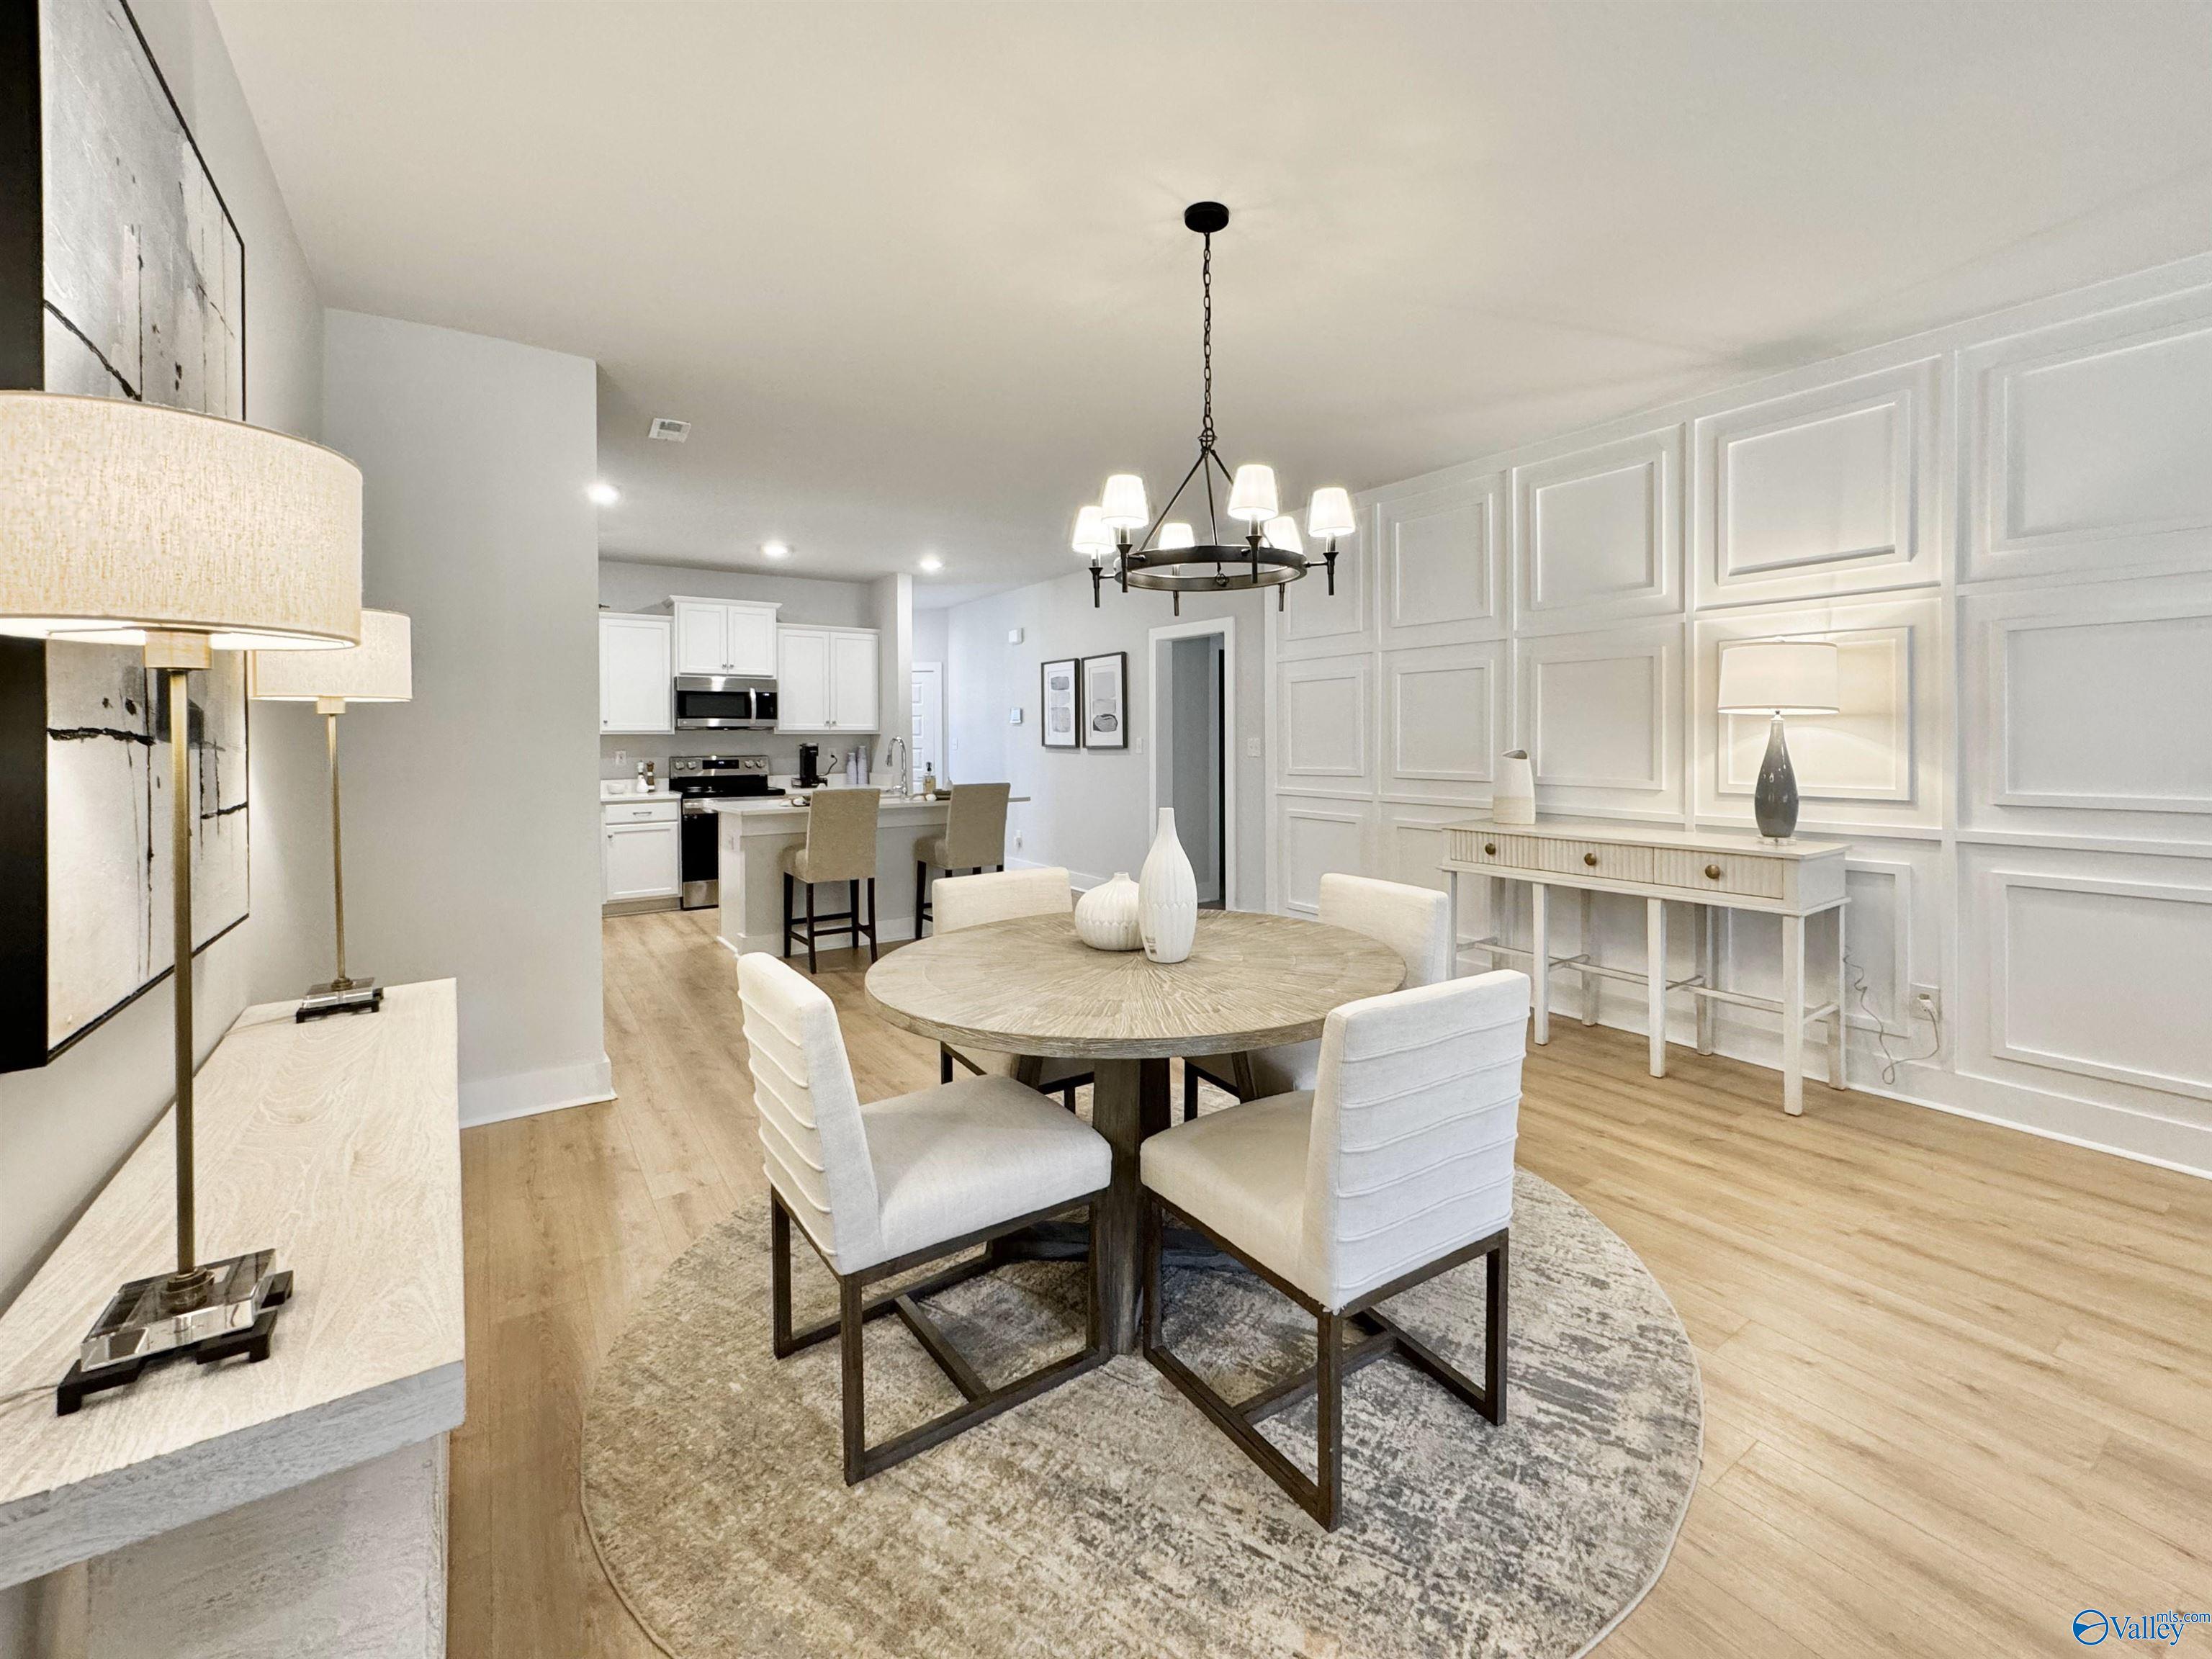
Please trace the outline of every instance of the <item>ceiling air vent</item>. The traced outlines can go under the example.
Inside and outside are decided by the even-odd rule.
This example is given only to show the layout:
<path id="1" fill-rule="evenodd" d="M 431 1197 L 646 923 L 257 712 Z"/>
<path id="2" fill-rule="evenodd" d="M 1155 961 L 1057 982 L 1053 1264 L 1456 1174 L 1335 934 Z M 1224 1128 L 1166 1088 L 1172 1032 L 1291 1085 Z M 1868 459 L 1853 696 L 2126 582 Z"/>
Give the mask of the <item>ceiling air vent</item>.
<path id="1" fill-rule="evenodd" d="M 690 425 L 689 422 L 665 417 L 656 417 L 652 420 L 648 433 L 648 438 L 678 443 L 685 441 L 689 434 Z"/>

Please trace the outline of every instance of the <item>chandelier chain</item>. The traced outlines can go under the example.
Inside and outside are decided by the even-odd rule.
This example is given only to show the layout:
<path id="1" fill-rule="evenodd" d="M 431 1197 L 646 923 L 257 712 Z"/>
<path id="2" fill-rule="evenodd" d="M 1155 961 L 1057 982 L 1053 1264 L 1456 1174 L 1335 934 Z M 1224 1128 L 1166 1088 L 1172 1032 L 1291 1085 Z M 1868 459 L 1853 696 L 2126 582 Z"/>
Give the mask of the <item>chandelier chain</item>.
<path id="1" fill-rule="evenodd" d="M 1201 268 L 1203 312 L 1202 342 L 1203 374 L 1203 412 L 1200 440 L 1202 449 L 1212 449 L 1216 441 L 1212 404 L 1212 370 L 1211 344 L 1212 317 L 1211 275 L 1211 234 L 1204 235 Z"/>

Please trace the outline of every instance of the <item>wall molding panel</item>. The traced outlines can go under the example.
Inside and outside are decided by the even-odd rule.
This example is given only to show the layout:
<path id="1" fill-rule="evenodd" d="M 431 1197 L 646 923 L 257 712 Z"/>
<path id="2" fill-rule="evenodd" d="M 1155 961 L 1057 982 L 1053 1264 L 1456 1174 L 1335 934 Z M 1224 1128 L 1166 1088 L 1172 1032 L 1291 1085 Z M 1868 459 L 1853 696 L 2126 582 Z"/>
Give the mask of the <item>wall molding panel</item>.
<path id="1" fill-rule="evenodd" d="M 1377 504 L 1373 515 L 1381 572 L 1381 645 L 1386 648 L 1503 635 L 1507 630 L 1503 522 L 1507 501 L 1504 475 L 1493 474 L 1426 495 Z"/>
<path id="2" fill-rule="evenodd" d="M 1678 425 L 1642 433 L 1512 469 L 1516 626 L 1519 630 L 1580 629 L 1603 623 L 1677 612 L 1683 608 L 1680 535 L 1682 428 Z"/>
<path id="3" fill-rule="evenodd" d="M 1321 875 L 1334 871 L 1363 870 L 1370 867 L 1376 808 L 1370 803 L 1331 799 L 1281 797 L 1277 803 L 1276 828 L 1281 888 L 1280 908 L 1286 913 L 1310 917 L 1317 914 L 1318 884 Z"/>
<path id="4" fill-rule="evenodd" d="M 1487 803 L 1509 726 L 1506 642 L 1501 640 L 1384 652 L 1381 661 L 1382 792 L 1385 798 L 1417 797 L 1456 799 L 1471 804 Z"/>
<path id="5" fill-rule="evenodd" d="M 1340 547 L 1336 572 L 1336 594 L 1329 595 L 1325 580 L 1310 578 L 1291 584 L 1282 592 L 1283 611 L 1278 613 L 1271 602 L 1267 608 L 1271 653 L 1279 659 L 1331 655 L 1370 648 L 1376 645 L 1373 599 L 1378 546 L 1383 540 L 1382 508 L 1365 505 L 1360 512 L 1363 532 L 1349 546 Z"/>
<path id="6" fill-rule="evenodd" d="M 1283 735 L 1279 748 L 1278 787 L 1308 793 L 1370 794 L 1375 789 L 1373 699 L 1374 658 L 1363 655 L 1304 659 L 1281 665 L 1278 671 L 1278 704 Z"/>
<path id="7" fill-rule="evenodd" d="M 1589 634 L 1537 635 L 1514 642 L 1516 746 L 1527 748 L 1534 763 L 1539 811 L 1679 821 L 1683 814 L 1681 623 L 1666 622 Z"/>

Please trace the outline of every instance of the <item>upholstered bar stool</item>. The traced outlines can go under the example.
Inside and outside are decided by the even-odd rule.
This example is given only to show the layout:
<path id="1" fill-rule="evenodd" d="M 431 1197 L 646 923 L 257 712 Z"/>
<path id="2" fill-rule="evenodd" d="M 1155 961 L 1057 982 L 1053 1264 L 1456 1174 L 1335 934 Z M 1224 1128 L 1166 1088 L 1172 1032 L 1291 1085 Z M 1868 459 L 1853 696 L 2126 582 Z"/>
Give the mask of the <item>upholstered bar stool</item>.
<path id="1" fill-rule="evenodd" d="M 1144 1188 L 1143 1346 L 1148 1358 L 1325 1528 L 1337 1526 L 1340 1510 L 1343 1389 L 1351 1372 L 1391 1354 L 1402 1358 L 1498 1425 L 1505 1417 L 1509 1238 L 1518 1105 L 1530 997 L 1528 976 L 1508 969 L 1352 1002 L 1329 1013 L 1320 1042 L 1316 1087 L 1240 1103 L 1148 1138 L 1139 1153 Z M 1237 1404 L 1225 1400 L 1174 1356 L 1162 1341 L 1160 1256 L 1164 1220 L 1189 1224 L 1316 1318 L 1316 1365 Z M 1425 1341 L 1378 1310 L 1384 1300 L 1480 1256 L 1486 1261 L 1484 1380 L 1478 1385 Z M 1314 1395 L 1317 1401 L 1317 1478 L 1310 1479 L 1261 1433 L 1257 1425 Z"/>
<path id="2" fill-rule="evenodd" d="M 1407 965 L 1406 989 L 1438 982 L 1451 975 L 1449 902 L 1443 891 L 1340 873 L 1327 873 L 1320 878 L 1318 921 L 1358 933 L 1398 951 Z M 1196 1115 L 1201 1078 L 1245 1100 L 1315 1086 L 1319 1047 L 1318 1040 L 1238 1054 L 1188 1057 L 1184 1060 L 1182 1115 L 1186 1122 Z"/>
<path id="3" fill-rule="evenodd" d="M 817 972 L 817 939 L 848 933 L 855 950 L 866 934 L 872 962 L 877 959 L 876 896 L 877 834 L 880 792 L 879 788 L 819 788 L 812 792 L 805 845 L 785 851 L 781 861 L 783 895 L 783 957 L 789 958 L 794 941 L 805 944 L 808 973 Z M 843 881 L 849 887 L 847 912 L 817 915 L 815 908 L 815 885 Z M 804 918 L 794 918 L 795 883 L 805 887 Z M 866 899 L 866 921 L 862 921 L 861 897 L 864 883 Z"/>
<path id="4" fill-rule="evenodd" d="M 833 1336 L 840 1339 L 843 1474 L 850 1486 L 1098 1365 L 1106 1358 L 1097 1253 L 1090 1275 L 1085 1344 L 1073 1353 L 995 1389 L 987 1384 L 921 1306 L 923 1298 L 990 1269 L 987 1253 L 869 1301 L 866 1286 L 1048 1218 L 1082 1210 L 1090 1219 L 1111 1177 L 1111 1150 L 1102 1136 L 1008 1078 L 981 1077 L 870 1104 L 860 1103 L 834 1006 L 819 988 L 775 958 L 755 951 L 738 963 L 744 1023 L 770 1199 L 773 1349 L 779 1359 Z M 882 1445 L 866 1443 L 864 1326 L 887 1314 L 896 1314 L 963 1395 L 964 1402 Z M 790 1231 L 793 1218 L 838 1282 L 839 1317 L 802 1331 L 793 1330 Z"/>
<path id="5" fill-rule="evenodd" d="M 1027 915 L 1072 913 L 1073 899 L 1067 870 L 1053 867 L 939 878 L 936 886 L 936 924 L 940 933 Z M 1076 1109 L 1076 1090 L 1093 1081 L 1092 1069 L 1082 1060 L 1046 1056 L 1034 1062 L 1037 1071 L 1036 1088 L 1047 1094 L 1059 1093 L 1069 1112 Z M 967 1051 L 940 1043 L 940 1082 L 951 1082 L 955 1061 L 972 1074 L 1012 1076 L 1023 1066 L 1019 1057 L 986 1050 Z"/>
<path id="6" fill-rule="evenodd" d="M 1011 785 L 1001 782 L 953 786 L 946 830 L 943 836 L 920 838 L 915 844 L 916 873 L 916 908 L 915 937 L 920 939 L 933 915 L 928 870 L 933 866 L 948 872 L 966 868 L 971 874 L 982 872 L 986 867 L 1004 870 L 1006 822 Z"/>

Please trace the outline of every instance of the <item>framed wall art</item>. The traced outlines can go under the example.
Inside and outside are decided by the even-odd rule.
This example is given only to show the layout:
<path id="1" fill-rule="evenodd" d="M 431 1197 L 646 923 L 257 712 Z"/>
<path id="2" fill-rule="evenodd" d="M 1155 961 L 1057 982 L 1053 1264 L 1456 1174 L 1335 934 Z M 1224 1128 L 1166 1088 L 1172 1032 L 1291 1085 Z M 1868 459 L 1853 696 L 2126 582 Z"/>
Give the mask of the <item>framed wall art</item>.
<path id="1" fill-rule="evenodd" d="M 1048 659 L 1041 664 L 1042 711 L 1039 726 L 1042 745 L 1048 749 L 1076 749 L 1081 739 L 1079 715 L 1079 664 L 1076 659 Z"/>
<path id="2" fill-rule="evenodd" d="M 1081 723 L 1083 744 L 1093 750 L 1121 750 L 1128 747 L 1127 721 L 1126 708 L 1127 653 L 1118 652 L 1084 658 L 1081 664 Z"/>

